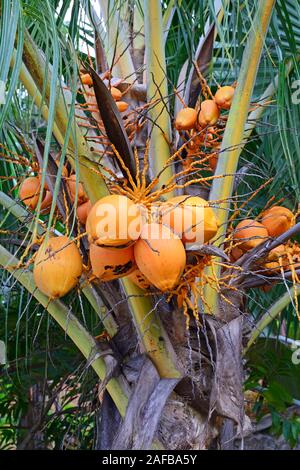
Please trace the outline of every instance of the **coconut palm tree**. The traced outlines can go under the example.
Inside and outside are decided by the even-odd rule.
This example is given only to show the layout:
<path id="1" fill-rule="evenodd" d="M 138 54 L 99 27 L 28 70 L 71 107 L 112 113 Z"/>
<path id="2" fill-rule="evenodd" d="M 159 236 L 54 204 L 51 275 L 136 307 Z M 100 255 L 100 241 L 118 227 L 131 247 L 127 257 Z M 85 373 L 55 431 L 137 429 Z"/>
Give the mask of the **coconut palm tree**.
<path id="1" fill-rule="evenodd" d="M 28 294 L 57 323 L 83 355 L 98 379 L 101 410 L 98 417 L 96 449 L 202 449 L 214 446 L 230 447 L 234 437 L 246 436 L 252 426 L 244 408 L 244 380 L 248 375 L 247 352 L 259 337 L 280 327 L 282 336 L 297 335 L 298 307 L 298 233 L 299 159 L 297 131 L 300 113 L 297 105 L 299 28 L 299 6 L 297 0 L 226 1 L 105 1 L 10 0 L 1 2 L 0 90 L 1 174 L 0 201 L 2 208 L 0 259 L 5 290 L 17 287 Z M 179 238 L 175 244 L 159 245 L 160 261 L 154 265 L 152 245 L 144 242 L 139 259 L 135 243 L 135 261 L 151 286 L 146 288 L 126 271 L 107 279 L 93 265 L 91 242 L 100 242 L 93 235 L 93 208 L 84 227 L 89 204 L 94 205 L 110 194 L 125 196 L 149 209 L 156 204 L 162 217 L 164 209 L 184 211 L 185 204 L 194 211 L 197 199 L 204 217 L 204 240 L 183 245 Z M 50 271 L 43 287 L 32 267 L 43 243 L 49 243 L 49 235 L 73 240 L 73 252 L 64 258 L 64 272 Z M 70 294 L 62 288 L 75 263 L 75 250 L 79 250 L 83 265 L 81 278 Z M 268 384 L 262 380 L 254 388 L 259 400 Z M 187 108 L 192 108 L 192 125 L 180 120 Z M 36 189 L 21 195 L 32 176 Z M 105 254 L 99 254 L 97 259 L 107 272 Z M 206 224 L 216 218 L 217 227 L 210 233 Z M 54 283 L 61 294 L 48 293 Z M 180 249 L 184 254 L 184 265 L 179 267 Z M 279 205 L 279 211 L 265 212 Z M 247 221 L 242 231 L 239 221 Z M 180 202 L 174 202 L 174 196 L 181 196 Z"/>

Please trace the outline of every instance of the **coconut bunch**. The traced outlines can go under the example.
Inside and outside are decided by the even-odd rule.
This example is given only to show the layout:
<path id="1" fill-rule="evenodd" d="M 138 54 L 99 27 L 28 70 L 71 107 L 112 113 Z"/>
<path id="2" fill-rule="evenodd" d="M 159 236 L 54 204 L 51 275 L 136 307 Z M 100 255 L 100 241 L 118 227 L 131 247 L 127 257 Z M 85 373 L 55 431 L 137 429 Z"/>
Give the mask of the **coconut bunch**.
<path id="1" fill-rule="evenodd" d="M 214 172 L 216 165 L 218 152 L 222 139 L 222 135 L 224 128 L 224 122 L 228 117 L 222 112 L 230 109 L 234 94 L 235 89 L 231 86 L 221 86 L 213 96 L 209 88 L 205 83 L 202 91 L 205 93 L 205 99 L 194 108 L 189 107 L 185 107 L 179 111 L 175 119 L 174 125 L 176 130 L 179 131 L 182 137 L 187 143 L 187 159 L 189 160 L 199 156 L 199 150 L 201 156 L 201 150 L 211 149 L 212 152 L 206 159 Z"/>
<path id="2" fill-rule="evenodd" d="M 110 76 L 110 72 L 108 72 L 103 76 L 103 81 L 109 90 L 122 118 L 126 132 L 130 141 L 133 139 L 137 130 L 140 126 L 133 117 L 133 113 L 129 109 L 129 103 L 124 100 L 122 96 L 126 95 L 127 91 L 122 92 L 118 87 L 121 83 L 122 80 L 114 79 Z M 86 112 L 90 112 L 97 124 L 101 132 L 105 134 L 105 131 L 99 110 L 93 86 L 92 78 L 90 74 L 84 73 L 80 76 L 83 90 L 83 95 L 85 99 L 85 104 L 80 104 L 80 109 Z M 79 125 L 92 128 L 92 125 L 81 122 Z M 102 142 L 108 144 L 102 135 L 102 137 Z M 104 78 L 108 76 L 111 79 Z"/>
<path id="3" fill-rule="evenodd" d="M 259 220 L 249 219 L 245 219 L 238 223 L 233 232 L 233 246 L 230 252 L 231 261 L 235 262 L 246 253 L 255 248 L 268 239 L 278 237 L 295 225 L 295 216 L 291 210 L 285 207 L 276 205 L 264 211 L 260 216 Z M 287 243 L 279 245 L 268 253 L 267 257 L 257 264 L 257 269 L 266 271 L 267 274 L 275 274 L 280 271 L 285 270 L 292 270 L 300 267 L 300 249 L 297 242 L 288 241 Z"/>
<path id="4" fill-rule="evenodd" d="M 19 198 L 29 210 L 33 211 L 36 209 L 41 192 L 43 194 L 40 212 L 43 215 L 47 215 L 50 211 L 52 200 L 52 194 L 46 181 L 44 181 L 43 188 L 41 186 L 42 177 L 41 170 L 37 169 L 37 175 L 27 177 L 22 182 L 19 188 Z M 74 173 L 69 176 L 69 173 L 66 166 L 63 166 L 62 173 L 62 180 L 64 180 L 72 203 L 77 202 L 77 217 L 80 224 L 85 225 L 88 213 L 92 206 L 81 182 L 78 182 L 77 193 L 77 199 L 76 196 L 77 177 Z M 56 163 L 58 165 L 57 160 Z"/>
<path id="5" fill-rule="evenodd" d="M 110 281 L 127 276 L 131 281 L 144 290 L 151 288 L 166 293 L 174 292 L 185 277 L 185 273 L 190 271 L 190 257 L 187 253 L 188 244 L 195 244 L 200 237 L 204 244 L 212 239 L 218 230 L 218 223 L 213 211 L 206 201 L 198 197 L 179 196 L 160 204 L 155 211 L 135 203 L 126 196 L 116 194 L 103 197 L 92 206 L 88 213 L 86 223 L 86 232 L 89 244 L 89 256 L 92 275 L 104 282 Z M 75 287 L 83 270 L 81 257 L 76 243 L 64 236 L 51 238 L 41 244 L 34 262 L 34 275 L 36 283 L 41 291 L 52 298 L 61 297 Z M 65 282 L 59 283 L 46 281 L 55 274 L 56 277 L 62 276 Z M 193 272 L 197 275 L 197 265 Z M 190 224 L 185 224 L 188 219 Z M 182 296 L 183 292 L 177 292 Z"/>
<path id="6" fill-rule="evenodd" d="M 182 196 L 173 198 L 152 210 L 135 203 L 124 195 L 112 195 L 103 198 L 94 205 L 88 215 L 86 226 L 90 248 L 90 258 L 93 274 L 103 281 L 110 280 L 127 276 L 137 285 L 143 289 L 153 287 L 163 292 L 171 291 L 177 286 L 185 268 L 187 260 L 186 251 L 186 244 L 195 242 L 199 236 L 199 231 L 203 231 L 204 242 L 208 242 L 216 233 L 218 226 L 216 218 L 208 203 L 201 198 Z M 109 207 L 115 208 L 111 212 L 113 219 L 108 225 L 114 230 L 114 235 L 103 222 L 103 215 L 108 212 Z M 184 221 L 188 216 L 191 221 L 190 227 L 186 228 Z"/>
<path id="7" fill-rule="evenodd" d="M 42 191 L 42 201 L 40 211 L 43 214 L 48 214 L 50 210 L 52 202 L 52 194 L 49 190 L 46 184 L 42 190 L 41 185 L 41 181 L 39 176 L 29 176 L 23 180 L 19 188 L 19 196 L 20 200 L 24 203 L 27 208 L 32 211 L 36 209 L 39 199 L 41 193 Z"/>

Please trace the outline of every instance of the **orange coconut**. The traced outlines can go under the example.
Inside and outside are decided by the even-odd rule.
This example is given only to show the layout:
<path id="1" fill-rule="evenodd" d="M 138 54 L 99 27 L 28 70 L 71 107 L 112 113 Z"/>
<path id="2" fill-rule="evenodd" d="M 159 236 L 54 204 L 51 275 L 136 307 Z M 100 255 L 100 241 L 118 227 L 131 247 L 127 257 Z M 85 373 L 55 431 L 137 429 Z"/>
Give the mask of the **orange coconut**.
<path id="1" fill-rule="evenodd" d="M 32 176 L 34 177 L 29 177 L 24 180 L 20 186 L 19 191 L 19 196 L 22 202 L 28 207 L 33 210 L 37 205 L 40 193 L 40 182 L 38 177 Z"/>
<path id="2" fill-rule="evenodd" d="M 83 85 L 93 86 L 91 85 L 93 85 L 93 81 L 91 75 L 87 73 L 85 74 L 81 74 L 81 81 Z"/>
<path id="3" fill-rule="evenodd" d="M 80 253 L 75 243 L 65 236 L 52 237 L 42 243 L 37 253 L 34 264 L 33 274 L 35 283 L 41 292 L 52 298 L 58 298 L 63 296 L 76 286 L 81 275 L 83 267 Z"/>
<path id="4" fill-rule="evenodd" d="M 234 94 L 235 90 L 232 86 L 224 86 L 220 88 L 219 88 L 214 97 L 215 101 L 219 108 L 228 110 L 229 109 L 230 109 Z"/>
<path id="5" fill-rule="evenodd" d="M 197 196 L 192 197 L 185 195 L 171 198 L 168 202 L 162 205 L 160 210 L 162 223 L 168 226 L 181 238 L 184 243 L 194 243 L 198 241 L 202 243 L 208 241 L 215 236 L 218 229 L 218 224 L 214 213 L 207 201 Z"/>
<path id="6" fill-rule="evenodd" d="M 284 256 L 285 256 L 286 252 L 286 249 L 284 244 L 282 244 L 272 249 L 268 254 L 268 260 L 271 261 L 275 261 Z"/>
<path id="7" fill-rule="evenodd" d="M 127 246 L 139 238 L 141 231 L 142 218 L 140 208 L 131 200 L 125 196 L 119 195 L 111 195 L 102 198 L 94 204 L 88 215 L 86 225 L 86 230 L 88 234 L 89 241 L 101 246 L 112 246 L 110 247 Z"/>
<path id="8" fill-rule="evenodd" d="M 115 101 L 120 101 L 122 97 L 122 93 L 119 89 L 115 87 L 111 87 L 110 91 L 112 96 Z"/>
<path id="9" fill-rule="evenodd" d="M 220 111 L 216 103 L 212 100 L 205 100 L 201 103 L 200 112 L 198 116 L 198 122 L 201 127 L 205 127 L 209 125 L 213 125 L 216 124 L 219 118 Z"/>
<path id="10" fill-rule="evenodd" d="M 254 220 L 250 219 L 245 219 L 238 224 L 235 230 L 234 235 L 234 241 L 238 243 L 239 248 L 245 251 L 250 250 L 257 246 L 264 241 L 265 241 L 268 236 L 267 229 L 260 223 Z"/>
<path id="11" fill-rule="evenodd" d="M 41 213 L 44 214 L 48 214 L 50 211 L 53 199 L 52 194 L 50 191 L 45 191 L 45 195 L 42 201 L 41 206 Z"/>
<path id="12" fill-rule="evenodd" d="M 175 128 L 178 130 L 189 130 L 194 128 L 197 120 L 197 111 L 193 108 L 187 107 L 182 109 L 178 112 L 178 113 L 175 120 Z"/>
<path id="13" fill-rule="evenodd" d="M 177 235 L 172 232 L 169 227 L 155 223 L 143 225 L 140 239 L 134 244 L 134 255 L 138 268 L 147 279 L 157 288 L 163 292 L 173 289 L 178 283 L 183 272 L 186 262 L 186 255 L 183 244 Z"/>
<path id="14" fill-rule="evenodd" d="M 143 290 L 147 290 L 150 289 L 151 285 L 150 281 L 145 277 L 139 269 L 135 269 L 134 271 L 127 276 L 127 278 L 131 280 L 132 282 Z"/>
<path id="15" fill-rule="evenodd" d="M 120 249 L 115 249 L 98 246 L 94 244 L 90 244 L 90 257 L 93 274 L 103 281 L 108 281 L 126 276 L 136 268 L 134 257 L 134 251 L 132 246 Z"/>
<path id="16" fill-rule="evenodd" d="M 117 107 L 120 112 L 125 112 L 128 108 L 129 107 L 128 103 L 127 103 L 123 101 L 117 101 L 116 103 Z"/>
<path id="17" fill-rule="evenodd" d="M 263 267 L 271 274 L 273 274 L 281 269 L 279 261 L 270 261 L 266 263 L 264 263 Z"/>
<path id="18" fill-rule="evenodd" d="M 218 159 L 218 155 L 214 153 L 209 156 L 209 165 L 213 172 L 214 170 L 215 172 L 216 166 L 217 168 Z"/>
<path id="19" fill-rule="evenodd" d="M 86 223 L 87 217 L 92 207 L 90 200 L 88 200 L 88 201 L 84 203 L 77 207 L 77 217 L 79 221 L 82 225 L 85 225 Z"/>
<path id="20" fill-rule="evenodd" d="M 72 202 L 75 202 L 76 194 L 76 175 L 74 174 L 68 178 L 67 183 L 67 184 Z M 88 197 L 84 190 L 83 186 L 81 182 L 78 182 L 78 204 L 80 205 L 87 201 Z"/>
<path id="21" fill-rule="evenodd" d="M 294 225 L 295 221 L 294 215 L 288 208 L 279 206 L 274 206 L 262 213 L 262 219 L 261 221 L 268 231 L 269 235 L 272 237 L 276 237 L 282 234 L 288 230 Z"/>

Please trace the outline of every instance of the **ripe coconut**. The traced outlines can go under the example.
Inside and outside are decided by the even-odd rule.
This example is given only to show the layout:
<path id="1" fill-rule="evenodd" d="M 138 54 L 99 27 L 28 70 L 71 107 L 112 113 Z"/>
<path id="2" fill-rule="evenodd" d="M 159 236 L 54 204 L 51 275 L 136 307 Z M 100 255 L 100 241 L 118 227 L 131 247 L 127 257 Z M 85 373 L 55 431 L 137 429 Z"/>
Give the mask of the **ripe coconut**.
<path id="1" fill-rule="evenodd" d="M 40 191 L 40 183 L 39 178 L 34 176 L 35 177 L 29 177 L 24 180 L 20 186 L 19 191 L 19 196 L 22 202 L 28 207 L 33 210 L 36 208 L 39 199 Z"/>
<path id="2" fill-rule="evenodd" d="M 198 116 L 198 122 L 201 127 L 205 127 L 209 125 L 215 125 L 217 122 L 219 118 L 220 112 L 218 107 L 214 100 L 205 100 L 201 103 L 200 112 Z"/>
<path id="3" fill-rule="evenodd" d="M 275 261 L 282 257 L 286 255 L 286 249 L 284 244 L 282 244 L 272 249 L 268 254 L 268 260 L 271 261 Z"/>
<path id="4" fill-rule="evenodd" d="M 182 243 L 179 237 L 172 232 L 169 227 L 155 223 L 143 225 L 140 239 L 134 245 L 134 255 L 138 268 L 147 279 L 157 288 L 163 292 L 173 289 L 178 283 L 183 272 L 186 262 L 186 254 Z"/>
<path id="5" fill-rule="evenodd" d="M 145 277 L 139 269 L 135 269 L 132 273 L 127 276 L 127 278 L 131 280 L 132 282 L 143 290 L 147 290 L 150 289 L 151 285 L 150 281 Z"/>
<path id="6" fill-rule="evenodd" d="M 75 287 L 82 273 L 83 266 L 81 256 L 76 244 L 64 235 L 57 237 L 51 237 L 43 242 L 38 251 L 35 259 L 33 273 L 35 283 L 41 292 L 52 298 L 58 298 L 66 295 L 69 291 Z"/>
<path id="7" fill-rule="evenodd" d="M 280 270 L 281 269 L 279 261 L 268 261 L 270 262 L 264 263 L 263 267 L 271 274 Z"/>
<path id="8" fill-rule="evenodd" d="M 93 86 L 91 85 L 93 85 L 93 81 L 91 75 L 87 73 L 88 74 L 81 74 L 81 81 L 83 85 Z"/>
<path id="9" fill-rule="evenodd" d="M 126 276 L 136 268 L 134 257 L 134 253 L 133 246 L 125 247 L 127 248 L 115 249 L 98 246 L 94 244 L 90 244 L 90 257 L 93 274 L 103 281 L 108 281 Z"/>
<path id="10" fill-rule="evenodd" d="M 295 218 L 292 212 L 287 208 L 279 206 L 274 206 L 262 213 L 262 218 L 261 222 L 266 228 L 268 232 L 271 237 L 277 237 L 285 232 L 291 228 L 295 223 Z"/>
<path id="11" fill-rule="evenodd" d="M 120 101 L 122 97 L 122 93 L 119 89 L 115 87 L 111 87 L 110 91 L 112 96 L 115 101 Z"/>
<path id="12" fill-rule="evenodd" d="M 119 195 L 112 195 L 99 199 L 93 206 L 88 215 L 86 225 L 86 229 L 90 243 L 94 243 L 100 246 L 111 246 L 109 247 L 127 246 L 139 238 L 141 231 L 142 220 L 140 208 L 131 200 L 125 196 Z"/>
<path id="13" fill-rule="evenodd" d="M 235 230 L 234 235 L 234 241 L 238 243 L 238 247 L 243 250 L 246 251 L 253 249 L 268 238 L 268 233 L 266 228 L 260 223 L 254 220 L 250 219 L 245 219 L 238 224 Z"/>
<path id="14" fill-rule="evenodd" d="M 83 225 L 87 224 L 86 223 L 87 217 L 92 207 L 90 200 L 88 200 L 88 201 L 84 203 L 77 207 L 77 211 L 76 211 L 79 222 Z"/>
<path id="15" fill-rule="evenodd" d="M 214 237 L 218 229 L 218 223 L 212 208 L 209 206 L 207 201 L 197 196 L 192 197 L 184 195 L 171 198 L 169 201 L 162 205 L 160 210 L 162 223 L 168 226 L 181 238 L 184 243 L 192 243 L 199 242 L 203 243 L 207 242 Z"/>
<path id="16" fill-rule="evenodd" d="M 117 107 L 120 112 L 124 112 L 128 110 L 129 104 L 123 101 L 117 101 L 116 103 Z"/>
<path id="17" fill-rule="evenodd" d="M 214 171 L 215 171 L 217 166 L 218 160 L 218 154 L 214 153 L 212 153 L 209 157 L 209 165 L 213 172 Z"/>
<path id="18" fill-rule="evenodd" d="M 232 86 L 224 86 L 220 88 L 219 88 L 215 95 L 215 101 L 219 108 L 228 110 L 229 109 L 230 109 L 234 94 L 235 90 Z"/>
<path id="19" fill-rule="evenodd" d="M 44 214 L 44 215 L 49 213 L 51 208 L 53 197 L 52 198 L 52 193 L 49 191 L 45 191 L 45 195 L 42 201 L 41 206 L 41 213 Z"/>
<path id="20" fill-rule="evenodd" d="M 188 107 L 181 109 L 178 113 L 175 120 L 175 128 L 178 130 L 189 130 L 194 128 L 196 124 L 197 118 L 197 111 L 193 108 Z"/>
<path id="21" fill-rule="evenodd" d="M 72 202 L 75 202 L 76 194 L 76 175 L 74 174 L 70 176 L 71 177 L 67 180 L 67 184 Z M 88 197 L 84 190 L 83 186 L 81 182 L 78 182 L 78 205 L 82 204 L 88 200 Z"/>

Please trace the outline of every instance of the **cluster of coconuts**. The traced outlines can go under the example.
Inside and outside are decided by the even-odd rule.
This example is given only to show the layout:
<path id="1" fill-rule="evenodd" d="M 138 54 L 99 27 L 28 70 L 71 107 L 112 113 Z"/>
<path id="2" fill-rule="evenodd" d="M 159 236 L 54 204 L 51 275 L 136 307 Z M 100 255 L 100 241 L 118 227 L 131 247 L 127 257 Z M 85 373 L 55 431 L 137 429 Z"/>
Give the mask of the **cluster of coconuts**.
<path id="1" fill-rule="evenodd" d="M 201 128 L 204 128 L 208 126 L 214 126 L 217 122 L 220 116 L 220 112 L 222 109 L 226 110 L 230 109 L 235 89 L 231 86 L 224 86 L 219 88 L 212 99 L 206 99 L 201 102 L 199 110 L 190 107 L 186 107 L 180 110 L 177 115 L 175 121 L 175 128 L 179 131 L 184 131 Z"/>
<path id="2" fill-rule="evenodd" d="M 207 146 L 209 140 L 213 140 L 213 134 L 209 132 L 217 123 L 219 119 L 221 111 L 230 109 L 235 90 L 233 86 L 224 86 L 219 88 L 212 99 L 206 99 L 201 102 L 200 107 L 196 109 L 189 107 L 185 107 L 181 110 L 178 113 L 175 120 L 175 128 L 179 131 L 199 131 L 207 127 L 208 131 L 205 135 L 198 136 L 190 141 L 189 145 L 193 150 L 194 144 L 200 139 L 201 143 L 204 137 Z M 215 170 L 217 163 L 217 156 L 215 152 L 210 155 L 209 164 L 212 170 Z M 216 143 L 214 147 L 218 148 L 220 144 Z"/>
<path id="3" fill-rule="evenodd" d="M 43 189 L 41 187 L 41 181 L 42 177 L 40 171 L 38 176 L 30 176 L 24 179 L 19 188 L 19 199 L 32 211 L 36 209 L 41 192 L 42 190 L 43 194 L 40 211 L 44 216 L 50 212 L 52 201 L 52 194 L 45 180 Z M 77 218 L 82 225 L 85 225 L 88 213 L 91 208 L 91 204 L 81 182 L 78 183 L 77 206 Z M 63 165 L 62 174 L 62 178 L 66 181 L 68 192 L 72 202 L 74 203 L 76 198 L 76 175 L 72 173 L 69 177 L 67 168 Z"/>
<path id="4" fill-rule="evenodd" d="M 95 96 L 94 91 L 91 91 L 93 86 L 93 82 L 92 77 L 88 74 L 81 74 L 81 80 L 82 84 L 88 87 L 90 91 L 88 93 L 86 98 L 89 105 L 97 105 L 96 97 Z M 127 102 L 123 101 L 122 100 L 122 92 L 117 88 L 113 86 L 110 86 L 109 90 L 115 102 L 117 107 L 120 112 L 126 112 L 129 106 Z"/>
<path id="5" fill-rule="evenodd" d="M 149 220 L 147 215 L 142 207 L 123 195 L 112 195 L 101 198 L 93 205 L 88 214 L 86 224 L 86 228 L 89 244 L 89 254 L 92 273 L 103 282 L 109 281 L 127 276 L 134 283 L 142 289 L 155 288 L 163 292 L 173 290 L 179 282 L 186 265 L 186 243 L 192 243 L 198 239 L 200 229 L 203 242 L 207 242 L 214 237 L 218 229 L 218 223 L 213 211 L 206 201 L 199 197 L 179 196 L 159 205 L 156 221 Z M 53 298 L 63 296 L 76 285 L 82 272 L 82 264 L 80 254 L 76 244 L 65 236 L 50 238 L 40 246 L 34 265 L 34 277 L 37 287 L 44 293 Z M 191 223 L 187 228 L 184 222 L 184 217 L 189 217 Z M 57 279 L 64 279 L 61 283 Z M 196 210 L 201 208 L 200 213 Z"/>
<path id="6" fill-rule="evenodd" d="M 292 211 L 285 207 L 281 206 L 273 206 L 262 213 L 259 221 L 252 219 L 246 219 L 242 221 L 236 226 L 233 237 L 235 245 L 231 251 L 231 257 L 232 261 L 236 261 L 246 252 L 256 247 L 269 237 L 274 238 L 281 235 L 292 227 L 295 223 L 295 217 Z M 282 266 L 287 269 L 291 265 L 288 256 L 288 251 L 292 256 L 295 254 L 294 243 L 291 251 L 289 246 L 282 244 L 271 250 L 266 261 L 263 266 L 266 270 L 271 271 L 281 269 Z M 296 255 L 299 255 L 298 250 Z"/>

